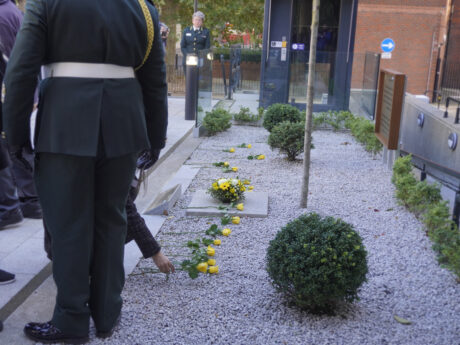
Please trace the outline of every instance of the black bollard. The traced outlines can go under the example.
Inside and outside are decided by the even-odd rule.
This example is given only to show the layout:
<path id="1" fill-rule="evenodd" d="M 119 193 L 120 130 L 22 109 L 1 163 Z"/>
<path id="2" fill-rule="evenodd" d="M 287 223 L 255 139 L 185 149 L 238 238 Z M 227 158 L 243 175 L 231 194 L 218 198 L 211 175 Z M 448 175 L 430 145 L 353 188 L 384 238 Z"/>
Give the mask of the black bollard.
<path id="1" fill-rule="evenodd" d="M 189 56 L 188 54 L 186 64 L 186 81 L 185 112 L 185 120 L 195 120 L 196 118 L 197 107 L 198 93 L 198 69 L 197 62 L 198 64 L 198 59 L 196 55 Z"/>

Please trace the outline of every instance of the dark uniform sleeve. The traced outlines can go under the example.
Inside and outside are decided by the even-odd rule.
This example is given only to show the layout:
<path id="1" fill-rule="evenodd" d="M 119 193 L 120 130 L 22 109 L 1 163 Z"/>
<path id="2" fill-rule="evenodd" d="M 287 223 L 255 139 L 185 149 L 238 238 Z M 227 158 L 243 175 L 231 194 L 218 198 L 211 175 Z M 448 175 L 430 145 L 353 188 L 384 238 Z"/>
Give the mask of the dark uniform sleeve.
<path id="1" fill-rule="evenodd" d="M 167 86 L 166 79 L 166 66 L 164 60 L 164 52 L 161 39 L 158 15 L 156 9 L 149 4 L 149 8 L 154 22 L 154 42 L 149 57 L 143 66 L 137 72 L 137 77 L 140 83 L 142 89 L 146 120 L 147 131 L 150 143 L 152 149 L 162 149 L 165 145 L 168 120 Z"/>
<path id="2" fill-rule="evenodd" d="M 187 54 L 186 49 L 186 34 L 187 30 L 185 29 L 184 28 L 182 35 L 181 42 L 180 47 L 181 45 L 181 50 L 184 61 Z"/>
<path id="3" fill-rule="evenodd" d="M 205 45 L 205 49 L 210 49 L 211 41 L 210 32 L 211 31 L 207 30 L 207 36 Z"/>
<path id="4" fill-rule="evenodd" d="M 161 248 L 158 243 L 152 235 L 146 224 L 144 220 L 138 212 L 134 202 L 136 191 L 135 193 L 135 188 L 131 187 L 128 197 L 126 205 L 127 219 L 128 226 L 127 227 L 127 232 L 126 243 L 127 243 L 134 239 L 142 253 L 144 258 L 149 258 L 160 252 Z"/>
<path id="5" fill-rule="evenodd" d="M 23 147 L 29 145 L 30 141 L 30 115 L 33 109 L 34 95 L 37 83 L 37 79 L 45 54 L 47 30 L 46 8 L 45 1 L 41 0 L 28 0 L 26 6 L 26 11 L 21 29 L 18 35 L 7 66 L 4 82 L 6 92 L 3 107 L 3 128 L 6 134 L 7 141 L 11 148 L 16 147 Z"/>

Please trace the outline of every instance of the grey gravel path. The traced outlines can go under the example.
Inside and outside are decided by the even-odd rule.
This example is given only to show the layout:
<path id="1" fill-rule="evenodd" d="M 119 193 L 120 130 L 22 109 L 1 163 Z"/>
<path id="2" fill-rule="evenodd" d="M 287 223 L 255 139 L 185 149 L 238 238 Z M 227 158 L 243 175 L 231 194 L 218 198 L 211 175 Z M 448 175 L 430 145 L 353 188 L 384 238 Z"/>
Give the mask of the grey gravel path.
<path id="1" fill-rule="evenodd" d="M 289 163 L 279 154 L 270 150 L 266 143 L 268 134 L 264 129 L 251 127 L 232 127 L 228 132 L 206 139 L 186 164 L 208 166 L 202 168 L 190 187 L 171 212 L 172 217 L 166 221 L 158 238 L 164 246 L 164 252 L 177 260 L 189 250 L 178 247 L 190 239 L 194 239 L 213 222 L 218 222 L 217 218 L 184 218 L 185 210 L 195 190 L 207 188 L 211 179 L 222 176 L 219 168 L 209 167 L 212 162 L 229 161 L 231 165 L 239 167 L 239 172 L 225 175 L 251 179 L 256 190 L 270 192 L 269 217 L 265 219 L 242 218 L 240 225 L 233 225 L 231 237 L 223 239 L 215 255 L 221 272 L 216 276 L 201 276 L 193 281 L 183 272 L 178 272 L 168 280 L 161 274 L 132 275 L 126 282 L 122 322 L 116 333 L 105 342 L 93 337 L 91 344 L 360 344 L 443 345 L 460 344 L 460 284 L 456 283 L 454 275 L 437 264 L 435 255 L 419 221 L 396 202 L 390 173 L 379 157 L 368 154 L 349 134 L 321 131 L 313 133 L 315 148 L 312 152 L 310 195 L 308 210 L 341 218 L 354 225 L 363 238 L 368 252 L 369 275 L 360 293 L 361 300 L 342 310 L 335 316 L 323 316 L 311 315 L 287 306 L 284 299 L 272 287 L 265 269 L 265 253 L 269 242 L 283 225 L 307 211 L 299 208 L 302 162 Z M 244 142 L 253 144 L 251 149 L 237 148 L 235 153 L 226 153 L 221 150 Z M 135 272 L 154 267 L 152 260 L 141 260 Z M 246 155 L 261 153 L 267 155 L 264 161 L 248 161 Z M 413 325 L 402 325 L 393 320 L 395 315 L 411 320 Z M 191 231 L 198 234 L 180 234 Z"/>

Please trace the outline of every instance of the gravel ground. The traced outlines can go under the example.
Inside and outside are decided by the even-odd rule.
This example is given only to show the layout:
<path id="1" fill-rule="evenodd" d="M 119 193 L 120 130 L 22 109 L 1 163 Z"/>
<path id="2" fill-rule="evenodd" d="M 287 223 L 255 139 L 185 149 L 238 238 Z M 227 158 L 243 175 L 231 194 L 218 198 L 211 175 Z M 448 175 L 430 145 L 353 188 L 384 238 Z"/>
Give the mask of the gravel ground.
<path id="1" fill-rule="evenodd" d="M 266 143 L 268 134 L 263 128 L 245 127 L 232 127 L 229 131 L 204 140 L 186 164 L 202 166 L 197 176 L 181 199 L 172 210 L 158 237 L 164 248 L 164 253 L 179 262 L 189 250 L 181 247 L 187 240 L 196 238 L 213 222 L 218 222 L 219 218 L 185 217 L 185 210 L 196 190 L 207 188 L 211 179 L 221 176 L 220 168 L 210 167 L 211 162 L 224 161 L 239 167 L 238 177 L 251 179 L 256 191 L 269 191 L 269 217 L 265 219 L 242 218 L 241 224 L 232 226 L 232 236 L 223 239 L 216 256 L 220 270 L 218 275 L 203 275 L 192 281 L 185 272 L 178 272 L 166 280 L 163 274 L 140 274 L 146 269 L 155 267 L 152 260 L 142 260 L 126 283 L 124 294 L 123 318 L 117 332 L 105 342 L 92 336 L 92 344 L 361 344 L 437 344 L 460 344 L 460 285 L 456 283 L 454 275 L 437 264 L 436 257 L 419 221 L 396 202 L 390 172 L 382 162 L 380 156 L 372 157 L 349 134 L 320 131 L 313 133 L 315 148 L 312 152 L 309 204 L 308 211 L 299 208 L 302 171 L 302 161 L 287 162 L 282 155 L 270 150 Z M 336 316 L 311 315 L 288 306 L 284 298 L 273 289 L 265 269 L 265 256 L 268 245 L 280 228 L 296 217 L 310 211 L 341 218 L 352 224 L 362 237 L 368 253 L 369 273 L 359 295 L 361 300 L 339 310 Z M 251 149 L 237 148 L 234 154 L 221 151 L 244 142 L 253 144 Z M 266 154 L 264 161 L 246 160 L 247 154 Z M 408 326 L 396 323 L 394 315 L 411 320 L 412 324 Z"/>

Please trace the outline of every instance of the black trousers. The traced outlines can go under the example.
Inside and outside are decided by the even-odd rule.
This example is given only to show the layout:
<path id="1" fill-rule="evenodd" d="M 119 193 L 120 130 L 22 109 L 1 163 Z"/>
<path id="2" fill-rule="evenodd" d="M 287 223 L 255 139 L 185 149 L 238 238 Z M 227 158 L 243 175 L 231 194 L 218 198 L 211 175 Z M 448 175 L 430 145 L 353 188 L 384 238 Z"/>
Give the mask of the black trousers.
<path id="1" fill-rule="evenodd" d="M 98 331 L 108 331 L 113 327 L 120 313 L 122 305 L 121 293 L 124 283 L 123 257 L 126 234 L 126 217 L 125 206 L 131 181 L 134 175 L 137 153 L 108 159 L 102 153 L 95 157 L 82 157 L 49 153 L 38 153 L 35 164 L 35 180 L 47 227 L 52 238 L 53 274 L 57 289 L 57 296 L 52 322 L 62 331 L 70 335 L 81 336 L 87 335 L 89 330 L 89 318 L 92 317 Z"/>

